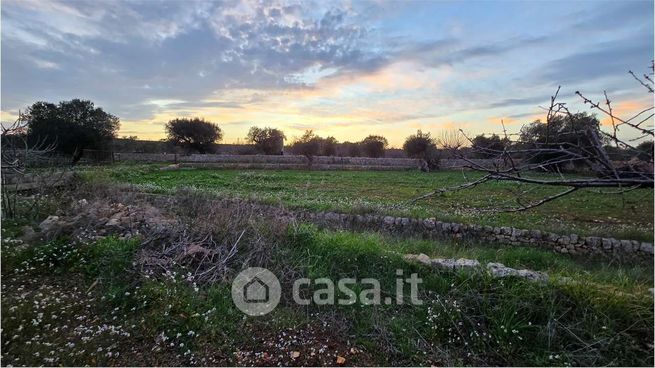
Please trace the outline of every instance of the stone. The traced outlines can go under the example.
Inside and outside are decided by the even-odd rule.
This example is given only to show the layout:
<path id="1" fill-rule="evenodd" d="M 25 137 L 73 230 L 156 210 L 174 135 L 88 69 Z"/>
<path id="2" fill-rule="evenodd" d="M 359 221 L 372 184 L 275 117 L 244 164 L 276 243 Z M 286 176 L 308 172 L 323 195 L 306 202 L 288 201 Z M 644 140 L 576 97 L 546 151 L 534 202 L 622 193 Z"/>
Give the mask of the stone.
<path id="1" fill-rule="evenodd" d="M 632 242 L 629 240 L 621 240 L 621 248 L 622 248 L 624 252 L 632 253 L 633 251 Z"/>
<path id="2" fill-rule="evenodd" d="M 654 252 L 653 245 L 652 243 L 642 242 L 639 249 L 643 252 L 649 254 L 653 254 Z"/>
<path id="3" fill-rule="evenodd" d="M 408 261 L 422 263 L 420 264 L 430 265 L 431 263 L 431 259 L 425 254 L 422 253 L 417 255 L 413 254 L 407 254 L 403 256 L 404 259 Z"/>
<path id="4" fill-rule="evenodd" d="M 434 219 L 430 219 L 432 218 L 423 220 L 423 225 L 428 229 L 434 229 L 435 227 L 435 223 Z"/>
<path id="5" fill-rule="evenodd" d="M 601 245 L 601 238 L 597 237 L 586 237 L 585 240 L 585 242 L 589 245 L 593 247 L 597 247 Z"/>
<path id="6" fill-rule="evenodd" d="M 383 219 L 384 224 L 389 226 L 394 224 L 395 220 L 395 218 L 390 216 L 385 216 Z"/>
<path id="7" fill-rule="evenodd" d="M 570 241 L 573 243 L 577 243 L 579 239 L 578 235 L 576 234 L 571 234 L 570 237 Z"/>
<path id="8" fill-rule="evenodd" d="M 410 224 L 410 219 L 408 218 L 402 218 L 401 220 L 401 224 L 402 226 L 406 226 Z"/>
<path id="9" fill-rule="evenodd" d="M 435 267 L 440 269 L 451 270 L 456 270 L 474 268 L 479 267 L 480 263 L 476 260 L 466 259 L 462 258 L 458 259 L 447 259 L 437 258 L 431 260 L 431 265 Z"/>
<path id="10" fill-rule="evenodd" d="M 617 239 L 611 238 L 612 248 L 614 251 L 618 251 L 620 250 L 622 245 L 620 241 Z"/>
<path id="11" fill-rule="evenodd" d="M 522 236 L 522 232 L 521 230 L 516 228 L 512 228 L 512 232 L 511 236 L 514 238 L 517 238 Z"/>
<path id="12" fill-rule="evenodd" d="M 163 171 L 176 170 L 180 168 L 180 165 L 178 164 L 173 164 L 163 167 L 162 166 L 159 170 Z"/>
<path id="13" fill-rule="evenodd" d="M 57 227 L 59 226 L 60 220 L 59 216 L 50 215 L 38 225 L 41 232 L 49 232 L 53 230 Z"/>
<path id="14" fill-rule="evenodd" d="M 603 249 L 608 250 L 612 248 L 612 244 L 611 239 L 603 238 L 602 237 L 601 242 Z"/>
<path id="15" fill-rule="evenodd" d="M 512 277 L 518 277 L 526 279 L 530 281 L 536 281 L 543 282 L 548 281 L 548 277 L 545 273 L 523 269 L 519 270 L 511 268 L 506 266 L 501 263 L 487 263 L 487 269 L 493 277 L 499 278 Z"/>

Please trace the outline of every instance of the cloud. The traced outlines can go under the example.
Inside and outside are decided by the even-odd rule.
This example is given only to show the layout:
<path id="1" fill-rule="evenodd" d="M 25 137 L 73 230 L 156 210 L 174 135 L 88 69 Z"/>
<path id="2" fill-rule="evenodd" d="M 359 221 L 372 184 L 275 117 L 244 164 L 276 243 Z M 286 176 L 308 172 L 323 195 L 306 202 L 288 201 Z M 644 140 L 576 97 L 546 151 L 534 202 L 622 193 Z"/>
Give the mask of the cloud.
<path id="1" fill-rule="evenodd" d="M 623 100 L 634 100 L 632 80 L 607 77 L 615 74 L 623 78 L 627 69 L 640 67 L 652 59 L 652 14 L 645 3 L 591 5 L 587 3 L 563 4 L 505 3 L 456 6 L 443 2 L 404 3 L 398 2 L 340 2 L 257 0 L 136 2 L 114 1 L 5 0 L 2 7 L 2 111 L 15 111 L 38 100 L 57 101 L 80 97 L 89 99 L 122 119 L 124 129 L 149 137 L 162 136 L 161 124 L 176 116 L 204 116 L 226 125 L 226 135 L 244 136 L 248 124 L 270 125 L 293 130 L 316 126 L 341 138 L 381 129 L 401 140 L 402 130 L 418 126 L 439 128 L 447 121 L 486 130 L 489 118 L 500 116 L 518 120 L 532 116 L 536 106 L 547 102 L 555 84 L 566 84 L 571 90 L 561 96 L 568 99 L 575 88 L 601 92 L 606 87 Z M 610 28 L 606 19 L 618 19 Z"/>
<path id="2" fill-rule="evenodd" d="M 651 60 L 654 52 L 652 37 L 630 37 L 617 40 L 599 43 L 589 49 L 571 54 L 548 63 L 542 68 L 538 78 L 554 83 L 574 85 L 584 82 L 605 78 L 609 76 L 625 76 L 629 69 L 645 65 Z"/>

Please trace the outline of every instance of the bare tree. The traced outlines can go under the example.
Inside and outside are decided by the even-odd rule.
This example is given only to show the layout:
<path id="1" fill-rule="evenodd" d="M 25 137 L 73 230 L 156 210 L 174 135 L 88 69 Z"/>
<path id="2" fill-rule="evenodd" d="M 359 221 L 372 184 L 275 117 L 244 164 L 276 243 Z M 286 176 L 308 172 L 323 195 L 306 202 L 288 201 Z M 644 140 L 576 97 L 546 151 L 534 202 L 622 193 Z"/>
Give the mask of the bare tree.
<path id="1" fill-rule="evenodd" d="M 55 151 L 56 141 L 49 141 L 45 138 L 31 142 L 27 134 L 27 124 L 19 112 L 19 118 L 9 126 L 2 126 L 0 137 L 2 149 L 1 154 L 2 186 L 1 192 L 2 200 L 2 217 L 12 218 L 17 215 L 19 192 L 25 189 L 30 189 L 42 191 L 59 184 L 63 179 L 71 177 L 64 171 L 53 172 L 46 169 L 32 170 L 32 168 L 53 167 L 52 153 Z M 37 196 L 32 196 L 32 202 L 26 206 L 28 211 L 38 206 Z"/>
<path id="2" fill-rule="evenodd" d="M 412 203 L 425 198 L 450 191 L 468 189 L 492 181 L 504 181 L 562 188 L 560 192 L 535 200 L 526 199 L 531 189 L 518 191 L 515 197 L 516 204 L 509 207 L 488 209 L 495 212 L 510 212 L 523 211 L 563 197 L 584 188 L 612 188 L 604 193 L 620 194 L 641 187 L 653 187 L 653 157 L 652 146 L 642 142 L 653 139 L 653 105 L 630 117 L 618 117 L 606 92 L 603 101 L 595 102 L 577 90 L 576 95 L 594 111 L 598 111 L 609 119 L 611 126 L 607 131 L 601 128 L 599 123 L 590 123 L 590 115 L 572 113 L 564 102 L 558 102 L 559 88 L 551 98 L 550 105 L 546 108 L 546 123 L 532 123 L 544 130 L 540 139 L 531 139 L 525 134 L 509 134 L 503 123 L 504 139 L 509 143 L 500 149 L 496 147 L 482 147 L 474 145 L 472 139 L 460 130 L 461 134 L 472 144 L 471 152 L 499 158 L 483 164 L 460 152 L 456 156 L 465 163 L 462 167 L 482 173 L 481 177 L 454 187 L 438 189 L 412 200 Z M 611 159 L 608 151 L 609 147 L 620 149 L 630 154 L 634 159 L 617 162 Z M 568 177 L 561 172 L 566 166 L 583 166 L 589 175 Z M 643 80 L 630 71 L 631 75 L 653 95 L 653 79 L 645 74 Z M 552 175 L 535 175 L 536 172 L 547 172 Z"/>

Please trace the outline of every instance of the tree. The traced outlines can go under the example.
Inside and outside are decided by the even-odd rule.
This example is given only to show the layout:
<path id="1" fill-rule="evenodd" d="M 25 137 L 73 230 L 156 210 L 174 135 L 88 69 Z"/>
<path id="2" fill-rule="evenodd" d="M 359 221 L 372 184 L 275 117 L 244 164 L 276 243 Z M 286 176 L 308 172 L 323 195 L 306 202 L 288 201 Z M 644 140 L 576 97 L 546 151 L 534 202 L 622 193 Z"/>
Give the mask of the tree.
<path id="1" fill-rule="evenodd" d="M 655 180 L 652 151 L 647 143 L 640 147 L 635 141 L 652 141 L 655 134 L 653 120 L 655 107 L 651 106 L 629 117 L 620 117 L 613 110 L 609 97 L 604 92 L 604 101 L 594 102 L 577 90 L 575 94 L 580 97 L 585 105 L 607 116 L 611 125 L 606 129 L 601 129 L 597 119 L 592 115 L 570 112 L 566 103 L 557 101 L 560 87 L 551 97 L 545 123 L 535 122 L 524 127 L 510 147 L 497 152 L 503 164 L 486 166 L 471 160 L 461 154 L 459 158 L 466 163 L 463 167 L 482 173 L 478 178 L 450 188 L 442 188 L 413 199 L 411 203 L 443 193 L 467 189 L 497 181 L 506 181 L 517 186 L 512 203 L 507 207 L 500 203 L 485 211 L 502 212 L 525 211 L 564 197 L 582 189 L 594 188 L 610 190 L 601 193 L 605 195 L 620 195 L 641 187 L 653 187 Z M 530 174 L 547 166 L 581 163 L 585 163 L 593 175 L 567 176 L 562 173 L 548 176 L 535 176 Z M 613 147 L 638 154 L 650 151 L 642 156 L 645 160 L 635 159 L 617 164 L 611 160 L 606 147 Z M 524 190 L 525 183 L 544 188 L 563 188 L 558 192 L 544 196 L 536 200 L 529 195 L 535 190 Z M 648 90 L 651 98 L 654 90 L 652 76 L 644 75 L 644 81 L 630 71 L 631 75 Z M 632 139 L 620 137 L 619 130 Z M 651 67 L 655 73 L 655 62 Z M 639 161 L 636 165 L 632 161 Z"/>
<path id="2" fill-rule="evenodd" d="M 410 135 L 406 140 L 403 145 L 403 149 L 409 157 L 413 158 L 417 158 L 424 159 L 429 155 L 436 151 L 436 144 L 433 138 L 431 138 L 430 133 L 424 133 L 419 129 L 415 135 Z"/>
<path id="3" fill-rule="evenodd" d="M 361 146 L 362 150 L 367 157 L 378 158 L 384 156 L 384 152 L 388 145 L 388 141 L 384 137 L 375 135 L 370 135 L 363 140 L 362 139 Z"/>
<path id="4" fill-rule="evenodd" d="M 479 158 L 495 158 L 499 156 L 498 152 L 502 152 L 505 148 L 509 146 L 509 139 L 505 138 L 502 138 L 496 134 L 493 134 L 487 137 L 486 135 L 480 134 L 472 139 L 472 147 L 474 151 L 474 155 Z"/>
<path id="5" fill-rule="evenodd" d="M 302 136 L 298 138 L 296 138 L 290 148 L 293 153 L 299 155 L 303 155 L 308 158 L 310 165 L 313 161 L 313 157 L 319 154 L 321 147 L 321 141 L 319 137 L 311 130 L 306 130 Z"/>
<path id="6" fill-rule="evenodd" d="M 81 158 L 84 149 L 94 149 L 98 150 L 107 149 L 115 137 L 120 124 L 117 117 L 106 112 L 101 108 L 94 107 L 94 103 L 88 100 L 73 99 L 69 101 L 63 101 L 58 104 L 43 102 L 37 102 L 28 108 L 25 113 L 20 115 L 19 121 L 27 126 L 27 134 L 29 142 L 41 142 L 41 144 L 52 145 L 55 151 L 73 156 L 73 164 Z"/>
<path id="7" fill-rule="evenodd" d="M 360 157 L 361 155 L 361 147 L 359 143 L 346 141 L 341 144 L 344 153 L 349 157 Z"/>
<path id="8" fill-rule="evenodd" d="M 653 162 L 654 150 L 654 144 L 653 140 L 648 140 L 642 142 L 636 146 L 636 157 L 641 160 L 649 162 Z"/>
<path id="9" fill-rule="evenodd" d="M 584 112 L 578 113 L 552 116 L 546 125 L 539 120 L 526 125 L 521 128 L 519 140 L 521 142 L 520 146 L 525 150 L 532 150 L 531 154 L 524 158 L 532 163 L 543 164 L 543 168 L 561 170 L 566 164 L 577 167 L 588 166 L 593 163 L 585 157 L 597 150 L 596 145 L 606 143 L 607 139 L 603 137 L 600 128 L 600 123 L 595 116 Z"/>
<path id="10" fill-rule="evenodd" d="M 428 171 L 437 168 L 439 164 L 438 152 L 435 140 L 430 135 L 430 133 L 424 133 L 419 129 L 415 135 L 410 135 L 403 144 L 403 149 L 410 158 L 422 159 L 421 168 L 422 171 Z"/>
<path id="11" fill-rule="evenodd" d="M 279 155 L 283 154 L 284 142 L 286 138 L 283 132 L 277 129 L 268 127 L 264 128 L 255 127 L 251 127 L 246 138 L 250 142 L 255 145 L 258 151 L 268 155 Z"/>
<path id="12" fill-rule="evenodd" d="M 320 142 L 320 155 L 325 156 L 332 156 L 336 155 L 336 149 L 338 142 L 334 137 L 330 136 L 331 137 L 323 138 L 319 138 Z"/>
<path id="13" fill-rule="evenodd" d="M 222 139 L 223 134 L 220 128 L 215 124 L 200 118 L 177 118 L 169 121 L 166 125 L 167 139 L 174 144 L 183 147 L 188 151 L 195 150 L 200 153 L 203 154 L 209 151 L 213 145 Z"/>

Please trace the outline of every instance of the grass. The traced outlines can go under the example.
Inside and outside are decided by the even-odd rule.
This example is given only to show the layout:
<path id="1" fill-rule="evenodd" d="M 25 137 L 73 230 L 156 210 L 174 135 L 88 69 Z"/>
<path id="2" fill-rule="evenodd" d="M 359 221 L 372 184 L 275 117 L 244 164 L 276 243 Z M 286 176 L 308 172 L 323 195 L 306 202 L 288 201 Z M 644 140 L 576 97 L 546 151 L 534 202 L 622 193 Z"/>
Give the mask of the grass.
<path id="1" fill-rule="evenodd" d="M 592 190 L 584 190 L 526 212 L 516 213 L 493 213 L 480 210 L 502 206 L 513 206 L 516 190 L 528 190 L 531 198 L 538 199 L 556 192 L 557 188 L 546 188 L 523 184 L 519 185 L 506 182 L 493 182 L 475 188 L 434 197 L 409 205 L 407 201 L 430 191 L 463 183 L 465 179 L 461 172 L 448 171 L 431 173 L 410 172 L 296 171 L 184 169 L 171 171 L 160 171 L 156 165 L 123 166 L 107 168 L 94 168 L 84 174 L 89 179 L 134 184 L 141 189 L 161 193 L 168 193 L 179 187 L 189 187 L 212 193 L 218 196 L 247 198 L 263 202 L 319 211 L 335 211 L 355 213 L 374 212 L 401 216 L 434 217 L 440 220 L 498 226 L 507 226 L 583 235 L 608 236 L 625 239 L 653 241 L 653 189 L 639 189 L 620 195 L 603 194 Z M 476 173 L 467 173 L 469 179 L 476 178 Z"/>
<path id="2" fill-rule="evenodd" d="M 228 280 L 211 285 L 196 285 L 188 270 L 181 267 L 164 273 L 141 270 L 133 264 L 139 247 L 139 240 L 120 240 L 110 237 L 85 245 L 63 239 L 27 248 L 11 241 L 2 242 L 2 363 L 16 365 L 215 365 L 334 364 L 335 353 L 346 357 L 348 365 L 621 365 L 653 366 L 652 294 L 644 291 L 653 284 L 652 265 L 633 265 L 567 257 L 532 248 L 494 248 L 472 243 L 439 243 L 408 239 L 400 240 L 373 234 L 322 231 L 308 225 L 290 227 L 286 239 L 269 261 L 269 268 L 282 279 L 283 290 L 289 291 L 292 277 L 378 278 L 384 296 L 394 294 L 397 269 L 417 274 L 424 280 L 419 289 L 422 305 L 297 306 L 286 296 L 275 311 L 263 317 L 246 317 L 232 305 Z M 481 272 L 447 272 L 405 262 L 400 255 L 419 252 L 446 257 L 468 257 L 486 261 L 500 261 L 514 267 L 527 267 L 576 278 L 580 283 L 561 285 L 556 283 L 540 284 L 517 279 L 496 280 Z M 19 235 L 19 231 L 8 227 L 2 234 Z M 290 358 L 292 351 L 303 352 L 298 361 Z"/>

